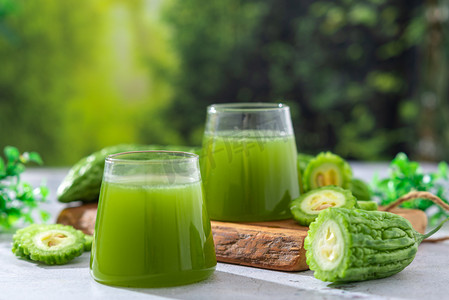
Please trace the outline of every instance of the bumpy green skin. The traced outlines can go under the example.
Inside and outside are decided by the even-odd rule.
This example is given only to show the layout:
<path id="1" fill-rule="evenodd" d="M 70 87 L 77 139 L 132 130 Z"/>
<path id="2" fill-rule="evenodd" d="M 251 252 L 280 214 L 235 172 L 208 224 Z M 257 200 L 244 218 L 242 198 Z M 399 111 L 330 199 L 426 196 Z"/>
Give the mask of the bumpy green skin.
<path id="1" fill-rule="evenodd" d="M 92 247 L 93 237 L 92 235 L 85 235 L 84 238 L 85 239 L 84 244 L 84 251 L 90 251 Z"/>
<path id="2" fill-rule="evenodd" d="M 355 178 L 354 178 L 350 181 L 349 188 L 354 196 L 359 200 L 363 201 L 364 200 L 371 200 L 372 198 L 372 192 L 369 186 L 363 180 Z"/>
<path id="3" fill-rule="evenodd" d="M 301 206 L 305 199 L 315 194 L 319 195 L 324 193 L 328 191 L 333 191 L 344 196 L 345 202 L 338 207 L 353 208 L 356 206 L 356 198 L 352 195 L 350 191 L 336 186 L 326 186 L 324 187 L 318 188 L 301 195 L 300 197 L 292 201 L 290 205 L 290 209 L 292 213 L 294 219 L 301 225 L 305 226 L 309 226 L 318 216 L 321 211 L 317 209 L 316 213 L 312 214 L 304 211 Z"/>
<path id="4" fill-rule="evenodd" d="M 108 147 L 107 147 L 88 156 L 83 158 L 73 166 L 58 188 L 57 193 L 58 201 L 66 203 L 76 201 L 81 201 L 86 203 L 93 202 L 97 202 L 99 196 L 104 168 L 105 158 L 109 155 L 122 152 L 145 150 L 160 150 L 179 151 L 192 152 L 198 154 L 201 150 L 196 147 L 171 146 L 149 145 L 144 145 L 124 144 Z"/>
<path id="5" fill-rule="evenodd" d="M 32 224 L 27 227 L 17 230 L 15 234 L 13 236 L 13 241 L 12 252 L 18 256 L 22 257 L 27 258 L 29 259 L 29 255 L 25 254 L 23 247 L 24 242 L 30 239 L 30 236 L 34 231 L 35 230 L 41 226 L 41 225 L 36 224 Z"/>
<path id="6" fill-rule="evenodd" d="M 298 153 L 297 160 L 298 173 L 299 173 L 303 174 L 308 164 L 314 157 L 313 155 L 306 154 L 302 153 Z"/>
<path id="7" fill-rule="evenodd" d="M 86 241 L 84 233 L 69 226 L 57 224 L 50 225 L 32 225 L 17 231 L 13 238 L 13 243 L 12 252 L 17 256 L 25 258 L 30 260 L 39 261 L 49 265 L 58 265 L 66 263 L 83 253 L 85 249 L 85 245 Z M 48 232 L 56 232 L 67 236 L 71 241 L 63 247 L 49 247 L 43 248 L 38 246 L 35 242 L 35 237 Z"/>
<path id="8" fill-rule="evenodd" d="M 372 201 L 357 201 L 357 207 L 364 210 L 374 211 L 378 210 L 378 204 L 376 202 Z"/>
<path id="9" fill-rule="evenodd" d="M 320 167 L 324 164 L 329 164 L 333 165 L 338 172 L 337 176 L 341 178 L 342 183 L 340 186 L 345 189 L 349 188 L 350 183 L 352 179 L 352 170 L 350 166 L 344 159 L 337 155 L 330 152 L 322 152 L 311 160 L 309 162 L 303 174 L 303 185 L 304 191 L 308 191 L 320 187 L 316 185 L 316 181 L 312 174 L 316 168 Z"/>
<path id="10" fill-rule="evenodd" d="M 315 277 L 323 281 L 338 282 L 360 281 L 387 277 L 399 272 L 411 263 L 424 236 L 414 230 L 409 221 L 404 218 L 389 212 L 339 208 L 330 208 L 323 211 L 311 225 L 305 243 L 307 262 Z M 323 228 L 322 225 L 328 220 L 333 220 L 339 227 L 343 235 L 343 258 L 337 266 L 329 270 L 322 270 L 313 253 L 314 239 Z"/>
<path id="11" fill-rule="evenodd" d="M 302 153 L 298 153 L 297 158 L 297 163 L 298 179 L 301 195 L 304 191 L 303 182 L 303 180 L 302 180 L 304 172 L 308 164 L 314 157 L 313 155 L 306 154 Z"/>

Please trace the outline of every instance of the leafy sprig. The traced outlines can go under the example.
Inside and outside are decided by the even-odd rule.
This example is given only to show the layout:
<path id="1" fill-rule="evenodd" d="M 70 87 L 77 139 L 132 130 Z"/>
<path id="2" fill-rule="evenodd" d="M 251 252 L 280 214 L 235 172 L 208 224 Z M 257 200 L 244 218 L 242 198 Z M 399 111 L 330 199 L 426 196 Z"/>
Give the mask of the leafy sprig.
<path id="1" fill-rule="evenodd" d="M 7 146 L 4 149 L 5 160 L 0 156 L 0 230 L 10 228 L 19 221 L 26 223 L 34 223 L 33 213 L 37 211 L 43 221 L 47 221 L 50 217 L 49 213 L 39 208 L 39 204 L 46 201 L 50 190 L 43 184 L 38 188 L 34 188 L 28 183 L 21 180 L 21 175 L 25 170 L 25 165 L 32 162 L 42 166 L 43 162 L 39 154 L 35 152 L 26 152 L 21 155 L 17 147 Z"/>
<path id="2" fill-rule="evenodd" d="M 389 168 L 389 177 L 380 180 L 376 175 L 373 180 L 373 189 L 374 195 L 378 200 L 381 205 L 386 205 L 392 202 L 411 191 L 427 191 L 438 196 L 448 204 L 445 188 L 447 188 L 449 176 L 449 165 L 445 162 L 439 162 L 437 172 L 424 173 L 418 162 L 410 161 L 406 154 L 400 152 L 391 162 Z M 448 216 L 448 213 L 431 201 L 424 199 L 417 199 L 404 203 L 400 206 L 407 208 L 413 208 L 422 210 L 426 212 L 430 219 L 430 224 L 435 224 L 444 217 Z"/>

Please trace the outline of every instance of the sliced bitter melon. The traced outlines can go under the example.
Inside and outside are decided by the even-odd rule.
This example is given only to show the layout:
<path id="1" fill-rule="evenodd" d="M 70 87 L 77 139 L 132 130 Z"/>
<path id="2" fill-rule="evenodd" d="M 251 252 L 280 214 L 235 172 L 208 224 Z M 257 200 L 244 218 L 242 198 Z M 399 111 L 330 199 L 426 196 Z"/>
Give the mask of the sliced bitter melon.
<path id="1" fill-rule="evenodd" d="M 13 252 L 17 255 L 31 260 L 38 261 L 51 265 L 58 264 L 64 264 L 76 257 L 81 255 L 84 251 L 85 243 L 86 242 L 84 233 L 69 226 L 57 224 L 53 224 L 51 225 L 32 225 L 18 232 L 13 238 Z"/>
<path id="2" fill-rule="evenodd" d="M 358 209 L 330 208 L 320 213 L 315 222 L 311 223 L 304 245 L 306 252 L 307 264 L 314 272 L 314 276 L 322 281 L 339 282 L 358 281 L 381 278 L 393 275 L 401 271 L 413 261 L 419 245 L 421 241 L 435 233 L 449 218 L 444 221 L 436 228 L 427 234 L 423 235 L 415 231 L 409 221 L 399 215 L 382 211 L 367 211 Z"/>
<path id="3" fill-rule="evenodd" d="M 336 186 L 326 186 L 312 190 L 302 195 L 298 198 L 292 201 L 290 205 L 290 208 L 294 218 L 298 223 L 304 226 L 307 226 L 317 218 L 319 213 L 323 210 L 330 207 L 339 207 L 352 208 L 356 206 L 356 200 L 350 191 Z"/>
<path id="4" fill-rule="evenodd" d="M 15 255 L 26 258 L 29 258 L 29 255 L 25 254 L 24 251 L 22 244 L 23 245 L 24 241 L 28 240 L 30 238 L 30 234 L 37 228 L 38 228 L 43 225 L 33 224 L 27 227 L 17 230 L 15 234 L 13 236 L 13 242 L 12 251 Z"/>
<path id="5" fill-rule="evenodd" d="M 373 211 L 378 210 L 378 204 L 376 202 L 372 201 L 357 201 L 357 207 L 361 209 L 366 210 Z"/>
<path id="6" fill-rule="evenodd" d="M 303 186 L 305 191 L 307 191 L 321 187 L 330 185 L 339 186 L 345 188 L 349 188 L 349 185 L 352 178 L 352 170 L 348 163 L 341 157 L 330 152 L 323 152 L 319 154 L 308 163 L 303 175 Z"/>

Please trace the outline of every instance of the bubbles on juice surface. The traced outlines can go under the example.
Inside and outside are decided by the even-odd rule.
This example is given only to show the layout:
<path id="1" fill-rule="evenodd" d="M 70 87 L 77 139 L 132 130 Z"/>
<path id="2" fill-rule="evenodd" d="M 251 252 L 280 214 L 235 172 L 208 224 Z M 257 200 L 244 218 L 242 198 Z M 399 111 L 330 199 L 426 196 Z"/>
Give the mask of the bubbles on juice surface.
<path id="1" fill-rule="evenodd" d="M 193 178 L 189 176 L 175 175 L 156 175 L 153 174 L 149 175 L 109 175 L 103 180 L 111 184 L 116 184 L 121 186 L 125 186 L 128 188 L 145 189 L 149 188 L 154 189 L 163 189 L 182 188 L 188 185 L 194 184 L 200 182 L 200 180 Z"/>

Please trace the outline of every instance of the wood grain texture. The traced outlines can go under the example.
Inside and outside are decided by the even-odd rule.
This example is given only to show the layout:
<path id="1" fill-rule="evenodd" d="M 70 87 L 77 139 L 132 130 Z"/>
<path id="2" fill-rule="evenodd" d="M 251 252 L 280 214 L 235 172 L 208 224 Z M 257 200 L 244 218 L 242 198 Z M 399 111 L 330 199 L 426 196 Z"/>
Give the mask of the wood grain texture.
<path id="1" fill-rule="evenodd" d="M 212 230 L 214 238 L 217 261 L 256 267 L 284 271 L 292 271 L 307 270 L 308 267 L 305 261 L 304 239 L 307 235 L 307 228 L 305 227 L 301 230 L 297 229 L 277 228 L 262 226 L 212 221 Z"/>
<path id="2" fill-rule="evenodd" d="M 90 204 L 86 204 L 76 207 L 68 207 L 61 211 L 57 219 L 57 223 L 65 225 L 70 225 L 82 231 L 86 234 L 93 235 L 94 233 L 96 216 L 97 212 L 97 203 Z"/>
<path id="3" fill-rule="evenodd" d="M 304 243 L 308 228 L 297 224 L 294 220 L 284 220 L 280 221 L 241 223 L 220 222 L 216 221 L 211 222 L 214 239 L 217 261 L 222 262 L 282 271 L 300 271 L 309 269 L 306 262 Z M 57 222 L 59 223 L 73 226 L 88 234 L 94 233 L 97 204 L 87 204 L 77 207 L 69 207 L 60 212 Z M 423 211 L 396 208 L 391 211 L 409 220 L 417 232 L 424 233 L 427 225 L 427 217 Z"/>

